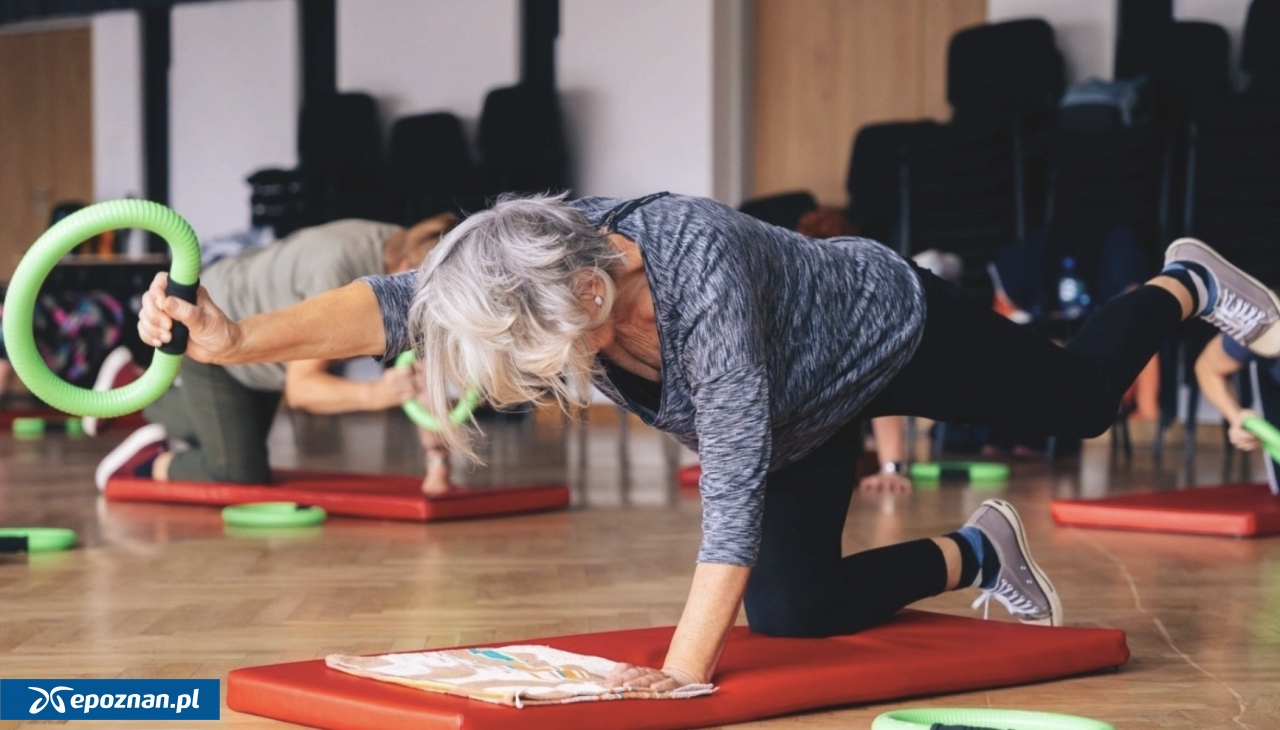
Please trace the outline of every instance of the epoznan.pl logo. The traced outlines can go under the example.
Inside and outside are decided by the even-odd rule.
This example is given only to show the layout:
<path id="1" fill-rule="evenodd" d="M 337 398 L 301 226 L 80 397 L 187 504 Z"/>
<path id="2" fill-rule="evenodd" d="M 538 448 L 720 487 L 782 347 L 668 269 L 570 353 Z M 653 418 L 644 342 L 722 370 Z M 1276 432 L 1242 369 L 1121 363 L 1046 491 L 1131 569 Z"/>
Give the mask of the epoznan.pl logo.
<path id="1" fill-rule="evenodd" d="M 32 704 L 28 712 L 33 715 L 40 713 L 46 706 L 51 706 L 59 713 L 65 713 L 65 707 L 61 698 L 56 694 L 63 690 L 71 690 L 72 688 L 64 686 L 60 686 L 47 690 L 43 688 L 31 686 L 27 688 L 35 691 L 40 695 Z"/>
<path id="2" fill-rule="evenodd" d="M 143 679 L 85 680 L 61 679 L 1 679 L 0 684 L 0 720 L 56 719 L 61 720 L 91 719 L 102 720 L 199 720 L 220 719 L 219 679 L 172 680 Z"/>

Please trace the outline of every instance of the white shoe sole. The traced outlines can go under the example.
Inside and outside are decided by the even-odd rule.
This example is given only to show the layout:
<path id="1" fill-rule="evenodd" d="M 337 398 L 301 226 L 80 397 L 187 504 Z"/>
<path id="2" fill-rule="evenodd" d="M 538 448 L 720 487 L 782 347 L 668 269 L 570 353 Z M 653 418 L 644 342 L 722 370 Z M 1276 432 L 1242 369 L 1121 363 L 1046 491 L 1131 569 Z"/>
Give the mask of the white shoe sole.
<path id="1" fill-rule="evenodd" d="M 93 385 L 92 390 L 96 392 L 104 392 L 110 390 L 115 379 L 121 369 L 133 362 L 132 354 L 124 345 L 115 349 L 105 358 Z M 96 417 L 86 416 L 82 418 L 82 426 L 85 433 L 92 437 L 97 436 L 100 419 Z"/>
<path id="2" fill-rule="evenodd" d="M 1059 596 L 1048 577 L 1039 567 L 1031 555 L 1027 541 L 1025 528 L 1016 510 L 1011 503 L 1003 500 L 991 499 L 982 503 L 995 509 L 1010 522 L 1013 527 L 1018 546 L 1035 580 L 1050 602 L 1050 617 L 1046 620 L 1022 621 L 1029 624 L 1057 626 L 1063 625 L 1063 610 Z"/>
<path id="3" fill-rule="evenodd" d="M 142 449 L 151 444 L 162 442 L 167 438 L 167 430 L 163 424 L 155 423 L 141 427 L 128 437 L 118 446 L 104 457 L 95 470 L 94 481 L 99 491 L 103 491 L 109 478 L 123 467 Z"/>
<path id="4" fill-rule="evenodd" d="M 1276 310 L 1280 312 L 1280 299 L 1275 292 L 1252 276 L 1227 260 L 1213 248 L 1198 239 L 1188 237 L 1177 239 L 1166 250 L 1166 262 L 1179 259 L 1173 252 L 1177 246 L 1191 247 L 1209 255 L 1222 265 L 1232 270 L 1247 281 L 1265 292 Z M 1247 345 L 1248 349 L 1261 356 L 1268 358 L 1280 357 L 1280 321 L 1270 326 L 1262 335 Z"/>

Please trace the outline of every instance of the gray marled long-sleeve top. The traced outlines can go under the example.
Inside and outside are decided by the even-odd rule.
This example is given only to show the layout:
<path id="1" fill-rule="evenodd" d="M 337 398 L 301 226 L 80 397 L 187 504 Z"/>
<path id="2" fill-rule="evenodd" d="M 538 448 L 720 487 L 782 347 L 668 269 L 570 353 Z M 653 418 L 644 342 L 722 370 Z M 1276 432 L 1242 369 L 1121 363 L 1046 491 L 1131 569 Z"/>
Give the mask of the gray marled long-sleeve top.
<path id="1" fill-rule="evenodd" d="M 830 437 L 880 391 L 912 355 L 922 333 L 925 306 L 921 281 L 905 260 L 877 242 L 858 238 L 816 240 L 766 224 L 709 199 L 670 195 L 645 204 L 615 224 L 618 231 L 639 245 L 655 307 L 662 361 L 661 384 L 648 383 L 607 363 L 596 384 L 608 397 L 698 452 L 702 467 L 703 539 L 698 562 L 752 566 L 759 551 L 766 473 L 798 460 Z M 383 313 L 389 357 L 407 348 L 406 314 L 417 276 L 413 273 L 369 278 Z M 598 224 L 621 200 L 590 198 L 571 203 Z"/>

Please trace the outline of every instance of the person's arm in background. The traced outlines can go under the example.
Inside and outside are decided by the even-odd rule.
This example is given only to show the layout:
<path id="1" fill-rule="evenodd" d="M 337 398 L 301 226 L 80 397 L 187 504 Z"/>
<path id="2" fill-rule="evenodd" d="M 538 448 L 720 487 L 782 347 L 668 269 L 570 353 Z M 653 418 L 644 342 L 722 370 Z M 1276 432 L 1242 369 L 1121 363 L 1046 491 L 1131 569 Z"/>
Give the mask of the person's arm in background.
<path id="1" fill-rule="evenodd" d="M 286 376 L 283 396 L 288 407 L 324 415 L 360 411 L 377 411 L 397 407 L 416 396 L 420 389 L 420 384 L 412 369 L 392 367 L 386 369 L 377 381 L 354 381 L 335 375 L 329 371 L 331 360 L 310 359 L 286 363 Z"/>
<path id="2" fill-rule="evenodd" d="M 864 477 L 858 485 L 862 491 L 902 493 L 911 491 L 912 483 L 904 472 L 906 459 L 905 430 L 905 419 L 900 416 L 886 416 L 872 419 L 872 427 L 880 469 L 878 473 Z"/>
<path id="3" fill-rule="evenodd" d="M 1259 439 L 1241 426 L 1244 419 L 1256 413 L 1241 406 L 1234 392 L 1230 378 L 1247 364 L 1233 356 L 1229 351 L 1223 335 L 1218 334 L 1205 348 L 1195 363 L 1195 372 L 1200 388 L 1206 399 L 1222 413 L 1229 423 L 1228 438 L 1234 446 L 1244 451 L 1252 451 L 1260 445 Z"/>
<path id="4" fill-rule="evenodd" d="M 172 339 L 172 324 L 176 320 L 186 324 L 191 334 L 185 354 L 197 361 L 223 365 L 300 360 L 334 360 L 366 355 L 383 356 L 388 345 L 379 300 L 370 284 L 358 281 L 288 308 L 232 322 L 200 287 L 195 305 L 164 294 L 168 274 L 159 273 L 144 296 L 137 329 L 143 342 L 155 347 Z M 412 287 L 397 287 L 397 291 L 407 312 Z"/>

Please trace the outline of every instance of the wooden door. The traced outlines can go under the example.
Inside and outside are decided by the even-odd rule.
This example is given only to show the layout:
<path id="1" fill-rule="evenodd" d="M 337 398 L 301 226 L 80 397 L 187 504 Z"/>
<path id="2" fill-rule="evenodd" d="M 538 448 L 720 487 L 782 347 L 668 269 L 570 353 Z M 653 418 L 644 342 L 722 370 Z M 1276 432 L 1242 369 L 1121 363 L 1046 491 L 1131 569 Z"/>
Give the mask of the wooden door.
<path id="1" fill-rule="evenodd" d="M 0 33 L 0 279 L 7 281 L 22 254 L 46 228 L 54 204 L 66 200 L 93 201 L 91 58 L 91 34 L 88 26 L 68 29 Z"/>
<path id="2" fill-rule="evenodd" d="M 946 46 L 955 30 L 986 22 L 986 0 L 756 0 L 754 63 L 752 196 L 800 189 L 812 191 L 822 203 L 842 205 L 846 199 L 844 181 L 855 132 L 867 123 L 925 118 L 946 119 L 951 114 L 945 100 Z"/>

